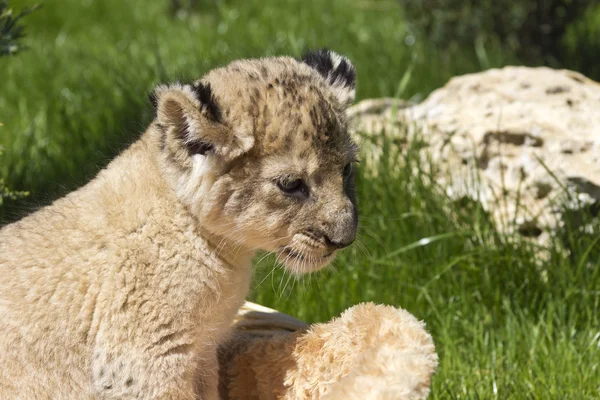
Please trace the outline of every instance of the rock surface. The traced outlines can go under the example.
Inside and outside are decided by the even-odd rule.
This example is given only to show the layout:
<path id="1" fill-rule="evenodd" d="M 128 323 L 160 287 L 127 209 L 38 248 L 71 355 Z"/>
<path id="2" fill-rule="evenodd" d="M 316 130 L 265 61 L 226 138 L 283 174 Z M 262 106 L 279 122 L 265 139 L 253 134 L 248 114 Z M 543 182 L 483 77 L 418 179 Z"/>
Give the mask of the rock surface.
<path id="1" fill-rule="evenodd" d="M 562 223 L 556 204 L 563 203 L 570 192 L 570 208 L 579 209 L 600 204 L 600 84 L 572 71 L 544 68 L 507 67 L 453 78 L 443 87 L 435 91 L 420 104 L 412 105 L 402 101 L 390 99 L 365 100 L 349 109 L 356 131 L 378 138 L 383 134 L 409 141 L 417 134 L 427 144 L 426 149 L 443 171 L 442 179 L 448 195 L 458 199 L 467 196 L 477 200 L 492 214 L 503 230 L 517 230 L 525 236 L 544 237 Z M 378 158 L 377 146 L 371 145 L 371 163 Z"/>

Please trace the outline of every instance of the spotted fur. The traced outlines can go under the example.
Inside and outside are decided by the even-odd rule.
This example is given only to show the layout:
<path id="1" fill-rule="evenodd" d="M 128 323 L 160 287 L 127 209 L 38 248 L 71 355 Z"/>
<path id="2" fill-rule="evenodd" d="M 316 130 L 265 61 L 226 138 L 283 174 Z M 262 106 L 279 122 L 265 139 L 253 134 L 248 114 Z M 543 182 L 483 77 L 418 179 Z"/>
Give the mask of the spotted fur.
<path id="1" fill-rule="evenodd" d="M 142 137 L 85 186 L 36 213 L 0 231 L 0 398 L 29 399 L 216 399 L 216 347 L 224 338 L 234 315 L 248 293 L 251 274 L 251 259 L 257 250 L 272 251 L 293 274 L 320 269 L 334 258 L 336 251 L 350 244 L 356 235 L 357 213 L 351 164 L 358 150 L 348 135 L 345 108 L 354 94 L 354 70 L 348 60 L 332 52 L 322 51 L 306 56 L 304 61 L 286 57 L 239 61 L 212 71 L 195 82 L 159 85 L 152 96 L 157 117 Z"/>

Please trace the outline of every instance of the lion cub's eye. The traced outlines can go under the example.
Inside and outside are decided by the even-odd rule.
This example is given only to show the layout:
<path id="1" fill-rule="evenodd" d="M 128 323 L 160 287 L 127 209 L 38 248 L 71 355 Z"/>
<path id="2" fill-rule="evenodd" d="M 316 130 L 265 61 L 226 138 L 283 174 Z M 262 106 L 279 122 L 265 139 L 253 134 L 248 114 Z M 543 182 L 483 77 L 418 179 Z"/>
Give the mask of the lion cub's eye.
<path id="1" fill-rule="evenodd" d="M 308 195 L 308 188 L 302 179 L 291 179 L 287 177 L 284 177 L 277 182 L 277 185 L 282 192 L 287 195 L 300 198 L 306 198 Z"/>
<path id="2" fill-rule="evenodd" d="M 343 173 L 344 178 L 349 178 L 352 173 L 353 169 L 353 167 L 352 163 L 349 163 L 344 166 Z"/>

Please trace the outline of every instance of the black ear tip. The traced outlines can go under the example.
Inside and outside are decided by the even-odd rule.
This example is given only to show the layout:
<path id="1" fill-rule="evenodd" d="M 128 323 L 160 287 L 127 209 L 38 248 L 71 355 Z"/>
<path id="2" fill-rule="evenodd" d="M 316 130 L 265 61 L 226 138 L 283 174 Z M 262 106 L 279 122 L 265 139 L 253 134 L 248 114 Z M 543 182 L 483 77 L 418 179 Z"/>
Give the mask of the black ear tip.
<path id="1" fill-rule="evenodd" d="M 216 121 L 221 121 L 222 116 L 220 107 L 218 105 L 214 95 L 212 87 L 209 83 L 196 82 L 190 86 L 196 97 L 203 107 L 208 111 L 208 115 Z"/>
<path id="2" fill-rule="evenodd" d="M 213 97 L 212 88 L 210 83 L 197 82 L 192 84 L 192 88 L 198 100 L 202 103 L 206 103 L 211 101 Z"/>
<path id="3" fill-rule="evenodd" d="M 341 83 L 345 86 L 354 88 L 356 79 L 356 72 L 354 67 L 350 61 L 345 57 L 326 48 L 310 51 L 306 51 L 300 60 L 316 70 L 332 84 Z"/>
<path id="4" fill-rule="evenodd" d="M 320 48 L 322 49 L 317 49 L 313 50 L 307 49 L 304 51 L 301 59 L 304 61 L 311 59 L 317 58 L 328 57 L 331 53 L 331 51 L 327 48 Z"/>
<path id="5" fill-rule="evenodd" d="M 331 55 L 331 51 L 325 48 L 315 50 L 306 50 L 303 55 L 301 61 L 316 69 L 321 73 L 329 71 L 333 68 L 333 64 Z"/>

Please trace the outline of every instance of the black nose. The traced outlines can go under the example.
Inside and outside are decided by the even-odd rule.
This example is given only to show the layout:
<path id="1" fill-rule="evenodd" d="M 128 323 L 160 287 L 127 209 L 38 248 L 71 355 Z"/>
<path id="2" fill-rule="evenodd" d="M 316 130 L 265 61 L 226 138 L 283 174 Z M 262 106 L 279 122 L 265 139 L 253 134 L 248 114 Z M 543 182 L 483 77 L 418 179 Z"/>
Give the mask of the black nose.
<path id="1" fill-rule="evenodd" d="M 341 249 L 347 247 L 353 243 L 354 241 L 354 237 L 352 237 L 352 239 L 345 241 L 338 241 L 332 240 L 327 236 L 325 234 L 325 239 L 328 245 L 337 249 Z"/>

